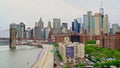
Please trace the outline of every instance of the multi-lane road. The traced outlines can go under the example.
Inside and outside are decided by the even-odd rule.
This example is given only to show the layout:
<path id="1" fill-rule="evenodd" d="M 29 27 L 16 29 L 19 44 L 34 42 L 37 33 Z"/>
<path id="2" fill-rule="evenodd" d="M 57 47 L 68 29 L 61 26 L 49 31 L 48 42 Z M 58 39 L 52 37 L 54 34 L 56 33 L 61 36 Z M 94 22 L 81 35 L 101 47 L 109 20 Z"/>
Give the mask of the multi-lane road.
<path id="1" fill-rule="evenodd" d="M 54 60 L 54 53 L 53 53 L 49 51 L 53 50 L 53 46 L 51 46 L 48 44 L 43 44 L 43 49 L 39 57 L 36 61 L 30 68 L 53 68 Z"/>

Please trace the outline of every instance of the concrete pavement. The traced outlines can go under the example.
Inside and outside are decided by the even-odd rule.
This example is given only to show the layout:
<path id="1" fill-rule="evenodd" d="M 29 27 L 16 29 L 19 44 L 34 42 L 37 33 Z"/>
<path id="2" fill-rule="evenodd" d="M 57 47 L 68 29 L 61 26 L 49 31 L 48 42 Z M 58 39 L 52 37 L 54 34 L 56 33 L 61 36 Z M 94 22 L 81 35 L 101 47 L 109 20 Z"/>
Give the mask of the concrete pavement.
<path id="1" fill-rule="evenodd" d="M 49 46 L 49 44 L 44 44 L 43 46 L 43 50 L 38 60 L 36 60 L 36 62 L 29 68 L 53 68 L 54 58 L 54 53 L 53 53 L 49 51 L 53 49 L 53 46 Z"/>

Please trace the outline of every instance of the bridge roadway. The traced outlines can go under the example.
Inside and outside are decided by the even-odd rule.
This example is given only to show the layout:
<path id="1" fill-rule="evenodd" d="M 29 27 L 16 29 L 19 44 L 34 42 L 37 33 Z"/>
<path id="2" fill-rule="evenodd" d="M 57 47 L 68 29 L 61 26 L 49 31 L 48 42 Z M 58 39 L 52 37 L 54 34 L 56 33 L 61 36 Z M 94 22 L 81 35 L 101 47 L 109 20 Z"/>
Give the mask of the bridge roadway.
<path id="1" fill-rule="evenodd" d="M 54 54 L 51 52 L 49 51 L 53 49 L 53 46 L 47 45 L 49 44 L 44 44 L 43 47 L 43 49 L 41 53 L 39 59 L 38 57 L 38 61 L 37 59 L 36 62 L 29 68 L 53 68 L 54 58 Z"/>

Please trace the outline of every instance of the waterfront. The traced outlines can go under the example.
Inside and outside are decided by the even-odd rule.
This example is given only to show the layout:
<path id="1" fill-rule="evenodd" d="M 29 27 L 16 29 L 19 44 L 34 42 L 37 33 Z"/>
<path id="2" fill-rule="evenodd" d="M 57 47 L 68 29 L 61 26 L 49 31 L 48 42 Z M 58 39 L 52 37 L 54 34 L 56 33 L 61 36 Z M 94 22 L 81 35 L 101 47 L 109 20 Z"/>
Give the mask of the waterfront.
<path id="1" fill-rule="evenodd" d="M 31 65 L 36 61 L 37 57 L 37 56 L 40 52 L 42 49 L 40 48 L 34 47 L 33 45 L 33 47 L 25 45 L 20 45 L 15 48 L 17 49 L 9 49 L 9 46 L 7 45 L 0 45 L 0 68 L 30 68 Z"/>

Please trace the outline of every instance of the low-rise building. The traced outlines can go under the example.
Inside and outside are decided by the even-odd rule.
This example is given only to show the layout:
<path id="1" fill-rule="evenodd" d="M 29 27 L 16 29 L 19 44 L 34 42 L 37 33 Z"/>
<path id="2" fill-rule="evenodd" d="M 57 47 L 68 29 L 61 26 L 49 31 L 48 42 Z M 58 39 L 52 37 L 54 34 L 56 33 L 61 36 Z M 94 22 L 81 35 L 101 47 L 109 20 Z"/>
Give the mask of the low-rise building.
<path id="1" fill-rule="evenodd" d="M 79 42 L 74 42 L 72 43 L 69 38 L 70 37 L 66 37 L 65 36 L 64 41 L 65 42 L 59 43 L 59 48 L 58 46 L 61 56 L 63 57 L 63 61 L 64 65 L 72 66 L 73 65 L 77 63 L 85 63 L 84 59 L 85 51 L 84 44 L 78 43 Z"/>

